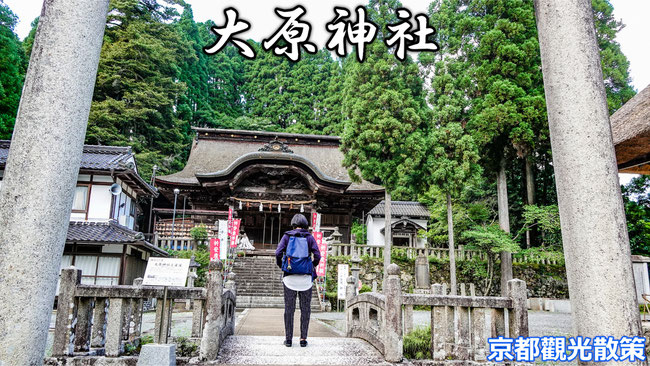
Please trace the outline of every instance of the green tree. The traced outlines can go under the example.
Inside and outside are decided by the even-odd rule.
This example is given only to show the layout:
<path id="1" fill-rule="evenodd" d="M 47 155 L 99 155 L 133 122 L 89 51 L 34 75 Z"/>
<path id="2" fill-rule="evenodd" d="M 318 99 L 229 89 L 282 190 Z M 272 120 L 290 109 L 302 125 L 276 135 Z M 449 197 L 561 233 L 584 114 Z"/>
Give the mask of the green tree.
<path id="1" fill-rule="evenodd" d="M 631 85 L 631 80 L 629 74 L 629 62 L 620 49 L 620 45 L 616 40 L 616 35 L 624 26 L 621 20 L 616 20 L 613 15 L 614 8 L 608 0 L 592 0 L 592 5 L 596 32 L 600 53 L 603 75 L 606 88 L 608 106 L 610 113 L 613 113 L 636 94 Z"/>
<path id="2" fill-rule="evenodd" d="M 9 8 L 6 4 L 0 2 L 0 139 L 10 139 L 12 134 L 21 94 L 26 68 L 26 58 L 24 50 L 20 41 L 14 32 L 14 28 L 17 23 L 18 18 Z"/>
<path id="3" fill-rule="evenodd" d="M 180 66 L 187 57 L 195 57 L 187 42 L 182 39 L 174 25 L 169 22 L 174 19 L 175 9 L 170 6 L 163 6 L 155 2 L 131 0 L 112 1 L 101 55 L 86 139 L 87 143 L 106 145 L 132 146 L 138 160 L 141 175 L 148 176 L 153 165 L 157 163 L 162 174 L 180 169 L 185 160 L 190 139 L 189 124 L 179 119 L 174 110 L 177 100 L 186 90 L 185 83 L 179 82 Z"/>
<path id="4" fill-rule="evenodd" d="M 402 6 L 396 0 L 371 0 L 367 7 L 370 19 L 379 25 L 378 39 L 366 48 L 366 57 L 364 63 L 352 62 L 347 72 L 344 89 L 343 113 L 345 120 L 341 148 L 345 155 L 343 165 L 348 168 L 351 177 L 356 180 L 363 179 L 384 185 L 386 194 L 386 244 L 383 253 L 390 253 L 390 209 L 391 193 L 403 194 L 409 192 L 410 173 L 420 165 L 426 151 L 426 127 L 429 120 L 428 111 L 425 104 L 422 83 L 417 64 L 409 60 L 401 62 L 387 49 L 383 42 L 383 30 L 386 25 L 396 21 L 394 10 Z M 385 266 L 390 259 L 390 255 L 385 255 Z"/>
<path id="5" fill-rule="evenodd" d="M 479 158 L 478 148 L 471 135 L 465 133 L 461 125 L 456 122 L 451 122 L 444 125 L 432 128 L 427 143 L 430 148 L 427 152 L 425 167 L 423 171 L 425 175 L 422 181 L 443 192 L 446 197 L 448 232 L 448 240 L 450 264 L 450 282 L 452 295 L 457 294 L 453 211 L 452 206 L 452 200 L 459 197 L 463 189 L 479 181 L 482 170 L 478 164 Z"/>
<path id="6" fill-rule="evenodd" d="M 650 176 L 645 175 L 634 178 L 626 185 L 622 187 L 623 196 L 631 250 L 633 254 L 642 255 L 650 255 Z"/>

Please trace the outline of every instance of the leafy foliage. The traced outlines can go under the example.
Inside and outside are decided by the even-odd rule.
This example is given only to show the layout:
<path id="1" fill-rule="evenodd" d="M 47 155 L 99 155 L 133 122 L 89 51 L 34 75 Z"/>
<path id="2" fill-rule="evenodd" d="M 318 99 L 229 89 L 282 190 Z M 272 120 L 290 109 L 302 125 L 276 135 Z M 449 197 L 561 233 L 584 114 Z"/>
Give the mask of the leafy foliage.
<path id="1" fill-rule="evenodd" d="M 21 43 L 14 32 L 14 28 L 17 23 L 18 18 L 9 8 L 6 4 L 0 2 L 0 139 L 8 139 L 11 137 L 22 90 L 22 86 L 27 64 L 25 53 Z"/>
<path id="2" fill-rule="evenodd" d="M 408 193 L 408 186 L 402 184 L 408 172 L 415 171 L 425 155 L 426 147 L 426 124 L 429 119 L 425 106 L 422 82 L 417 65 L 411 61 L 400 62 L 393 56 L 382 42 L 373 42 L 367 49 L 366 60 L 362 63 L 352 60 L 345 78 L 343 112 L 345 118 L 341 149 L 345 155 L 343 165 L 348 168 L 351 177 L 356 180 L 362 179 L 381 184 L 393 193 Z M 400 2 L 393 0 L 372 0 L 367 8 L 370 18 L 382 29 L 388 24 L 396 19 L 393 9 L 401 7 Z"/>
<path id="3" fill-rule="evenodd" d="M 643 255 L 650 255 L 650 176 L 640 176 L 635 178 L 625 186 L 622 187 L 623 196 L 629 236 L 632 254 Z"/>
<path id="4" fill-rule="evenodd" d="M 408 359 L 432 359 L 431 352 L 432 348 L 431 341 L 432 341 L 431 334 L 431 327 L 420 327 L 415 329 L 410 333 L 406 334 L 403 339 L 403 349 L 404 357 Z"/>

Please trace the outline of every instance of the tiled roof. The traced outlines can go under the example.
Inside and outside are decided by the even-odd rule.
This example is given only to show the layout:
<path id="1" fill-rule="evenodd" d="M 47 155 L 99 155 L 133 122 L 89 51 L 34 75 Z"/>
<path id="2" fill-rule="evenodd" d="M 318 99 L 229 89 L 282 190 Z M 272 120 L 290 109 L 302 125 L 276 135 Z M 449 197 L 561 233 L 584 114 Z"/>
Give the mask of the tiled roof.
<path id="1" fill-rule="evenodd" d="M 139 241 L 143 241 L 144 237 L 142 233 L 134 231 L 111 220 L 112 221 L 100 222 L 73 221 L 69 224 L 67 236 L 67 241 L 82 242 L 128 243 L 133 243 Z"/>
<path id="2" fill-rule="evenodd" d="M 133 157 L 133 153 L 130 147 L 105 146 L 91 145 L 84 145 L 80 168 L 81 169 L 106 170 L 115 169 L 121 169 L 132 168 L 127 166 L 128 160 Z M 0 140 L 0 166 L 5 166 L 10 145 L 10 141 L 6 140 Z"/>
<path id="3" fill-rule="evenodd" d="M 383 192 L 383 187 L 364 181 L 358 183 L 352 182 L 347 169 L 342 164 L 344 156 L 339 148 L 340 138 L 335 136 L 294 134 L 273 132 L 194 128 L 197 133 L 196 139 L 192 147 L 187 163 L 182 171 L 169 175 L 156 177 L 158 182 L 173 184 L 199 185 L 199 180 L 208 178 L 223 179 L 237 170 L 253 161 L 271 161 L 275 164 L 282 164 L 295 163 L 304 165 L 315 174 L 318 178 L 330 183 L 346 186 L 348 191 L 360 191 Z M 271 150 L 266 148 L 273 142 L 280 143 L 287 149 Z"/>
<path id="4" fill-rule="evenodd" d="M 113 220 L 100 222 L 70 221 L 67 234 L 67 242 L 97 243 L 98 244 L 126 244 L 139 245 L 147 247 L 152 251 L 158 252 L 160 254 L 166 253 L 145 241 L 144 235 L 140 232 L 135 231 L 119 224 Z"/>
<path id="5" fill-rule="evenodd" d="M 430 214 L 426 206 L 418 202 L 408 201 L 391 201 L 391 215 L 393 218 L 406 217 L 429 217 Z M 384 216 L 385 207 L 383 200 L 370 211 L 369 210 L 368 215 L 379 216 Z"/>
<path id="6" fill-rule="evenodd" d="M 84 145 L 80 166 L 80 170 L 103 171 L 109 172 L 111 171 L 124 181 L 133 185 L 132 188 L 137 189 L 149 195 L 157 195 L 157 191 L 139 176 L 136 170 L 134 155 L 130 147 L 88 145 Z M 6 163 L 10 145 L 10 140 L 0 140 L 0 169 L 4 169 Z"/>

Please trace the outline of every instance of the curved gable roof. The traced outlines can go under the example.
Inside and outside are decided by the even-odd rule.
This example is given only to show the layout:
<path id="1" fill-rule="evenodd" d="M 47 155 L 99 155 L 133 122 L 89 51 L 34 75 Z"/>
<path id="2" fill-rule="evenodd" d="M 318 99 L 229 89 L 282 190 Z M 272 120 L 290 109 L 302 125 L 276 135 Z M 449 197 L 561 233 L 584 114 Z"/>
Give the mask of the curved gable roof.
<path id="1" fill-rule="evenodd" d="M 251 131 L 212 129 L 202 129 L 196 128 L 197 137 L 193 145 L 185 168 L 181 171 L 170 175 L 157 177 L 157 181 L 164 183 L 194 185 L 199 185 L 199 179 L 224 177 L 230 174 L 243 164 L 257 160 L 264 161 L 272 160 L 282 163 L 299 163 L 310 169 L 316 177 L 326 182 L 336 184 L 349 185 L 348 191 L 383 191 L 383 187 L 364 181 L 357 183 L 352 182 L 348 174 L 347 169 L 342 166 L 343 154 L 339 149 L 340 138 L 332 136 L 327 136 Z M 286 147 L 285 151 L 280 150 L 276 151 L 265 149 L 274 139 L 282 142 Z"/>

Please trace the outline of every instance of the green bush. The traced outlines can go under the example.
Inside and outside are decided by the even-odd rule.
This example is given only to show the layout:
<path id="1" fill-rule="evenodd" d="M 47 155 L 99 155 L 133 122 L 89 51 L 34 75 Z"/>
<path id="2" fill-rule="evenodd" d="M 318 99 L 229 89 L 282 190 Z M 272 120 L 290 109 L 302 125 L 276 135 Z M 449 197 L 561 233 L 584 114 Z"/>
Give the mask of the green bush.
<path id="1" fill-rule="evenodd" d="M 207 229 L 205 225 L 201 224 L 192 228 L 190 231 L 190 234 L 195 241 L 202 241 L 207 239 L 208 237 L 208 233 Z"/>
<path id="2" fill-rule="evenodd" d="M 414 330 L 406 335 L 403 340 L 403 347 L 404 357 L 408 359 L 432 359 L 431 350 L 432 346 L 431 341 L 431 328 L 429 327 L 424 328 L 422 327 Z"/>

